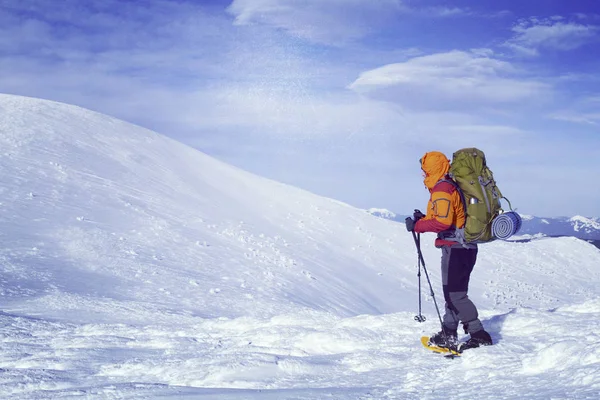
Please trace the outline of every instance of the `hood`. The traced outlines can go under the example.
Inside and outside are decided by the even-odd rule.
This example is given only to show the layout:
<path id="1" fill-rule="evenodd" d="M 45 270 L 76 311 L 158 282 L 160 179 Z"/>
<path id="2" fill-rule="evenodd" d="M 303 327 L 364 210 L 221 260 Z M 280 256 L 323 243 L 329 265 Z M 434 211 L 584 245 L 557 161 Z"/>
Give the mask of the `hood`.
<path id="1" fill-rule="evenodd" d="M 424 183 L 429 190 L 432 190 L 436 183 L 444 177 L 450 171 L 450 162 L 444 154 L 437 151 L 433 151 L 425 154 L 421 159 L 421 167 L 425 174 Z"/>

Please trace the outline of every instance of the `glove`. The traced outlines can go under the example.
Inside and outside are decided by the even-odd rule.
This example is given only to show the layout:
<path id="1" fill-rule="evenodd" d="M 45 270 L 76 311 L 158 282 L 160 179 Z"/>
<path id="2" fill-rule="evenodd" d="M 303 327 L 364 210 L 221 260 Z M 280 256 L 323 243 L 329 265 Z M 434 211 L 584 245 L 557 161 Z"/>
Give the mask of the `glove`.
<path id="1" fill-rule="evenodd" d="M 415 222 L 416 221 L 409 217 L 408 216 L 405 220 L 406 227 L 407 231 L 411 232 L 414 230 Z"/>
<path id="2" fill-rule="evenodd" d="M 424 215 L 420 210 L 416 209 L 417 210 L 414 210 L 413 218 L 415 222 L 425 217 L 425 213 Z"/>

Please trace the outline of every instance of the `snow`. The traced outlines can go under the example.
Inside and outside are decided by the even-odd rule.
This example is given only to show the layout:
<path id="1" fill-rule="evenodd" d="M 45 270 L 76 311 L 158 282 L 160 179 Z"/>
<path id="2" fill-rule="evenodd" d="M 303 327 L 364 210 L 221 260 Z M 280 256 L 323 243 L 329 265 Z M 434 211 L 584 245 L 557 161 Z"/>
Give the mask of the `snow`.
<path id="1" fill-rule="evenodd" d="M 600 222 L 593 219 L 581 216 L 574 216 L 568 220 L 573 224 L 574 231 L 587 230 L 600 230 Z"/>
<path id="2" fill-rule="evenodd" d="M 394 219 L 397 215 L 393 212 L 387 209 L 381 208 L 371 208 L 366 211 L 369 213 L 383 218 L 390 219 Z"/>
<path id="3" fill-rule="evenodd" d="M 596 398 L 600 390 L 600 302 L 598 294 L 600 250 L 576 238 L 537 238 L 529 243 L 497 242 L 481 246 L 478 263 L 471 279 L 470 296 L 478 306 L 483 323 L 497 344 L 468 352 L 458 359 L 448 360 L 421 348 L 418 337 L 438 330 L 437 317 L 427 290 L 423 294 L 423 312 L 428 321 L 420 325 L 413 318 L 417 311 L 417 266 L 413 240 L 402 224 L 371 216 L 366 211 L 244 172 L 158 134 L 94 112 L 53 102 L 0 94 L 0 187 L 1 265 L 0 280 L 0 398 L 39 399 L 93 398 L 344 399 Z M 438 264 L 440 255 L 429 233 L 422 238 L 424 255 L 438 302 L 442 298 Z"/>

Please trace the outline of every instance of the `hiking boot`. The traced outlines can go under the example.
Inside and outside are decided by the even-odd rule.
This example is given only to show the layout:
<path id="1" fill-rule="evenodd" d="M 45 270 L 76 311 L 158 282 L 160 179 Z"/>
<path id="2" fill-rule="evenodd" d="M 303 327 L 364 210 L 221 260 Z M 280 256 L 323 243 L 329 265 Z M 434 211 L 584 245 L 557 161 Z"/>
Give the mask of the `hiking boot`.
<path id="1" fill-rule="evenodd" d="M 493 344 L 491 337 L 485 330 L 481 330 L 476 332 L 472 333 L 470 339 L 466 342 L 461 344 L 458 349 L 458 352 L 462 352 L 465 350 L 482 346 L 488 346 Z"/>
<path id="2" fill-rule="evenodd" d="M 455 349 L 458 343 L 457 330 L 455 329 L 444 328 L 444 329 L 429 338 L 429 344 L 437 346 L 447 348 L 451 348 Z"/>

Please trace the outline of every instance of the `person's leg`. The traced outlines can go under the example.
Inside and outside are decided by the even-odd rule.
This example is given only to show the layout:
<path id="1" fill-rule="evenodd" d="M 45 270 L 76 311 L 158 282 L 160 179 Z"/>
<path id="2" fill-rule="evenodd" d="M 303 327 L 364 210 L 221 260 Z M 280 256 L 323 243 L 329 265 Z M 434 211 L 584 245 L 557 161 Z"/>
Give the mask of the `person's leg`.
<path id="1" fill-rule="evenodd" d="M 466 332 L 473 333 L 484 329 L 478 317 L 478 311 L 474 304 L 468 297 L 468 287 L 471 273 L 476 262 L 477 256 L 477 249 L 453 248 L 448 248 L 447 273 L 448 274 L 444 288 L 444 293 L 447 306 L 452 313 L 447 313 L 449 323 L 454 318 L 456 318 L 455 326 L 458 326 L 458 319 L 462 322 Z"/>
<path id="2" fill-rule="evenodd" d="M 445 306 L 445 312 L 443 318 L 443 330 L 435 334 L 430 337 L 430 343 L 440 346 L 457 347 L 457 329 L 459 321 L 458 318 L 450 306 L 448 294 L 446 290 L 447 285 L 450 249 L 443 246 L 442 250 L 441 267 L 441 272 L 444 292 Z"/>
<path id="3" fill-rule="evenodd" d="M 477 249 L 451 248 L 449 253 L 448 268 L 448 275 L 447 284 L 445 288 L 448 298 L 447 302 L 449 307 L 463 324 L 465 331 L 470 334 L 470 339 L 458 347 L 459 352 L 484 345 L 489 345 L 493 344 L 491 337 L 484 329 L 482 324 L 478 317 L 478 310 L 468 296 L 468 287 L 470 276 L 476 262 L 477 256 Z"/>
<path id="4" fill-rule="evenodd" d="M 442 282 L 445 304 L 445 312 L 443 318 L 443 323 L 445 327 L 452 331 L 456 331 L 459 323 L 459 319 L 451 302 L 450 293 L 448 289 L 448 284 L 450 264 L 452 256 L 452 252 L 450 247 L 442 247 L 441 270 Z"/>

